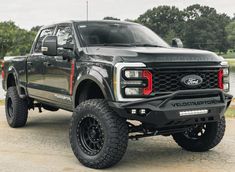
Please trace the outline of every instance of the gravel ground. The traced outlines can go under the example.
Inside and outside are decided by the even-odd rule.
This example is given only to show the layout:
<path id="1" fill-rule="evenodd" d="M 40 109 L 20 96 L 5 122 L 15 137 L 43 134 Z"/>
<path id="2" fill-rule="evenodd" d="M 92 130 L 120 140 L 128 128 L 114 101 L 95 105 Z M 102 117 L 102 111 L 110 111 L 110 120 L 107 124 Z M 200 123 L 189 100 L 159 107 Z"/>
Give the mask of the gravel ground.
<path id="1" fill-rule="evenodd" d="M 68 137 L 69 122 L 72 114 L 61 110 L 53 113 L 45 111 L 40 114 L 36 111 L 30 111 L 30 116 L 26 128 L 16 129 L 9 128 L 6 122 L 4 112 L 4 107 L 0 105 L 0 172 L 56 172 L 68 172 L 77 171 L 81 172 L 90 171 L 97 171 L 82 166 L 74 156 L 71 150 Z M 181 172 L 185 171 L 196 172 L 213 172 L 218 171 L 231 172 L 235 171 L 235 120 L 231 119 L 227 119 L 227 129 L 226 134 L 221 144 L 211 151 L 204 153 L 192 153 L 183 150 L 175 144 L 171 137 L 156 137 L 141 139 L 138 141 L 129 141 L 129 145 L 126 153 L 122 161 L 116 166 L 104 171 L 133 171 L 137 172 L 150 171 L 155 171 L 168 172 L 172 171 Z"/>

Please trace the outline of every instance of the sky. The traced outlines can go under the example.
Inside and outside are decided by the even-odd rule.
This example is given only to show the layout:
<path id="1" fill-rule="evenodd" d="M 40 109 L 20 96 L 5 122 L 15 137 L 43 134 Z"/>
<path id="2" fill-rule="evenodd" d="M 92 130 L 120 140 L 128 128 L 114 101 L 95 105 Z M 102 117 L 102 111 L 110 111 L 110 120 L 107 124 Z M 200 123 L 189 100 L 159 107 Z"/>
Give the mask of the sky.
<path id="1" fill-rule="evenodd" d="M 0 21 L 5 21 L 12 20 L 19 26 L 26 29 L 30 29 L 34 26 L 41 25 L 45 25 L 57 22 L 69 20 L 86 20 L 86 0 L 22 0 L 0 0 Z M 198 4 L 205 5 L 216 8 L 219 13 L 225 13 L 232 17 L 235 12 L 235 0 L 89 0 L 89 20 L 98 20 L 102 19 L 107 16 L 111 16 L 119 18 L 123 20 L 128 18 L 129 19 L 135 19 L 149 9 L 156 7 L 160 5 L 166 5 L 175 6 L 182 9 L 190 5 L 198 3 Z"/>

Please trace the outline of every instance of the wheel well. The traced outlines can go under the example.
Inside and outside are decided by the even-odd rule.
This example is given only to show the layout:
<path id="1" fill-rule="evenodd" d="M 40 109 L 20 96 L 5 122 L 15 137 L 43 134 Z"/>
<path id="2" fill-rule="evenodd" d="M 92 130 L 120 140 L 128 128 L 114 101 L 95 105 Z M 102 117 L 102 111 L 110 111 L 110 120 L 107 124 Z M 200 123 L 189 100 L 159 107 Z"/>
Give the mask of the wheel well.
<path id="1" fill-rule="evenodd" d="M 13 74 L 9 74 L 8 78 L 7 79 L 7 88 L 14 86 L 16 86 L 16 84 L 15 79 Z"/>
<path id="2" fill-rule="evenodd" d="M 81 102 L 91 99 L 104 99 L 104 95 L 101 89 L 94 81 L 90 80 L 85 80 L 81 82 L 78 87 L 76 92 L 75 101 L 75 107 L 81 103 Z"/>
<path id="3" fill-rule="evenodd" d="M 9 74 L 8 78 L 7 79 L 7 90 L 9 87 L 16 86 L 16 83 L 15 78 L 13 74 Z M 19 93 L 23 95 L 25 95 L 25 89 L 21 87 L 20 88 Z"/>

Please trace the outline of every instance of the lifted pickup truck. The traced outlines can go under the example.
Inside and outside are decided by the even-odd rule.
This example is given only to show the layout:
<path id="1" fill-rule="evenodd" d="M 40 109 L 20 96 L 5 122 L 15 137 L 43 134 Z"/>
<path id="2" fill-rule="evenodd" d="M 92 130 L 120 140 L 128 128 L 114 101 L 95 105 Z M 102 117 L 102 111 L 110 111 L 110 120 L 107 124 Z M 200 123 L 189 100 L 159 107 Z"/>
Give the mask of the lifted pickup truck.
<path id="1" fill-rule="evenodd" d="M 6 57 L 2 67 L 3 87 L 7 91 L 5 104 L 7 121 L 12 128 L 25 127 L 28 115 L 28 110 L 36 108 L 54 111 L 61 109 L 73 112 L 69 133 L 71 146 L 75 155 L 81 163 L 88 167 L 95 168 L 106 168 L 112 166 L 121 160 L 126 150 L 129 139 L 137 139 L 143 137 L 160 135 L 172 136 L 178 145 L 187 150 L 201 152 L 211 149 L 221 141 L 225 131 L 225 121 L 224 114 L 231 101 L 232 96 L 228 94 L 229 88 L 229 68 L 224 59 L 211 52 L 206 51 L 178 48 L 183 46 L 179 39 L 174 39 L 172 48 L 149 29 L 136 23 L 113 21 L 72 21 L 43 27 L 39 32 L 32 46 L 30 54 L 26 56 Z"/>

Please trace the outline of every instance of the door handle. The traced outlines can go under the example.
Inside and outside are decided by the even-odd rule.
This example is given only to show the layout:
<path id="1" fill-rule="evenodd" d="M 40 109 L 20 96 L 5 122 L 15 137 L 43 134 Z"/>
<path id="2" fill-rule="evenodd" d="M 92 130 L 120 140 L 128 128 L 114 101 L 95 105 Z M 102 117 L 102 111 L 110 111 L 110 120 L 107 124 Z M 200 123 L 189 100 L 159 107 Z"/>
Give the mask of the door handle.
<path id="1" fill-rule="evenodd" d="M 28 66 L 32 66 L 33 64 L 33 63 L 28 61 L 28 63 L 27 61 Z"/>
<path id="2" fill-rule="evenodd" d="M 60 62 L 64 61 L 63 57 L 61 56 L 55 56 L 55 60 L 58 62 Z"/>
<path id="3" fill-rule="evenodd" d="M 48 67 L 52 67 L 53 65 L 49 62 L 44 62 L 43 64 Z"/>

